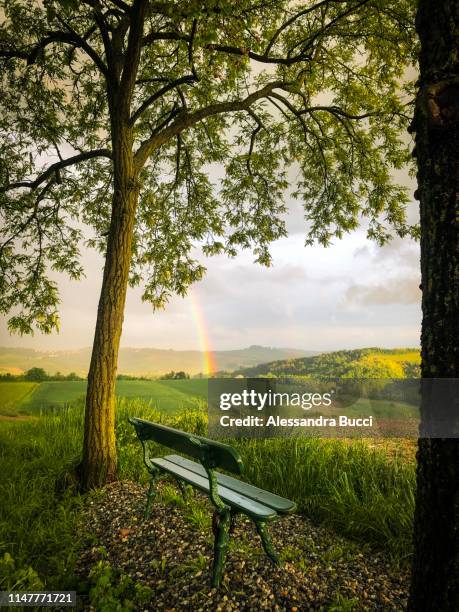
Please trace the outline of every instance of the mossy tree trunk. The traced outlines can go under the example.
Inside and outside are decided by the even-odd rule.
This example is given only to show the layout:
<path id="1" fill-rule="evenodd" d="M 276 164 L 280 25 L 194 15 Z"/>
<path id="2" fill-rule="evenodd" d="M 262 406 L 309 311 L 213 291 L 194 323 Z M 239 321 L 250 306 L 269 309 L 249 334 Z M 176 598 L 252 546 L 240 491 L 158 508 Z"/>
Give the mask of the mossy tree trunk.
<path id="1" fill-rule="evenodd" d="M 129 129 L 117 127 L 113 141 L 114 167 L 114 187 L 111 222 L 108 236 L 106 257 L 88 380 L 86 403 L 82 482 L 85 489 L 97 487 L 115 479 L 117 464 L 115 440 L 115 390 L 117 363 L 131 258 L 132 239 L 138 196 L 138 184 L 133 162 L 132 139 Z"/>
<path id="2" fill-rule="evenodd" d="M 110 118 L 113 170 L 113 190 L 111 220 L 107 241 L 105 264 L 87 387 L 81 486 L 84 490 L 99 487 L 115 479 L 117 475 L 117 460 L 115 430 L 115 391 L 117 364 L 131 260 L 132 245 L 137 205 L 139 196 L 139 174 L 141 167 L 135 164 L 133 126 L 131 111 L 136 78 L 143 41 L 144 20 L 148 4 L 147 0 L 135 0 L 131 9 L 129 34 L 125 48 L 122 36 L 114 32 L 110 39 L 108 30 L 104 31 L 107 60 L 106 84 Z"/>
<path id="3" fill-rule="evenodd" d="M 420 0 L 416 24 L 421 44 L 420 61 L 420 79 L 413 127 L 416 133 L 416 155 L 418 166 L 418 197 L 420 201 L 422 294 L 422 376 L 426 378 L 457 378 L 459 374 L 459 246 L 458 238 L 459 204 L 458 182 L 459 174 L 458 150 L 459 146 L 459 51 L 458 47 L 459 9 L 456 0 Z M 414 540 L 415 547 L 409 609 L 434 611 L 459 610 L 459 439 L 420 439 L 418 447 L 417 488 Z M 432 420 L 433 407 L 423 400 L 423 410 L 427 419 Z"/>

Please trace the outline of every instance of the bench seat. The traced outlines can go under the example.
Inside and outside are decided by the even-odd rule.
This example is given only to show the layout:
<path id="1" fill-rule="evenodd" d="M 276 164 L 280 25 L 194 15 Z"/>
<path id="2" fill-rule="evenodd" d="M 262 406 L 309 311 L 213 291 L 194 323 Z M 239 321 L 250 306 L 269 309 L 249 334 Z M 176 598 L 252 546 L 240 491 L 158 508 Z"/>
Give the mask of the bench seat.
<path id="1" fill-rule="evenodd" d="M 288 514 L 293 513 L 296 509 L 296 504 L 287 499 L 230 476 L 216 472 L 216 475 L 219 486 L 219 493 L 221 490 L 220 485 L 237 493 L 270 508 L 279 514 Z M 208 481 L 207 475 L 202 465 L 178 455 L 170 455 L 164 458 L 168 461 L 178 465 L 203 477 Z M 220 493 L 223 499 L 224 494 Z"/>
<path id="2" fill-rule="evenodd" d="M 218 493 L 222 501 L 257 520 L 261 520 L 265 521 L 274 519 L 277 514 L 275 510 L 237 492 L 219 484 L 218 489 Z M 209 481 L 203 468 L 203 476 L 197 472 L 170 460 L 170 457 L 152 459 L 152 464 L 206 493 L 210 491 Z M 192 461 L 187 462 L 192 463 L 197 467 L 200 467 Z"/>

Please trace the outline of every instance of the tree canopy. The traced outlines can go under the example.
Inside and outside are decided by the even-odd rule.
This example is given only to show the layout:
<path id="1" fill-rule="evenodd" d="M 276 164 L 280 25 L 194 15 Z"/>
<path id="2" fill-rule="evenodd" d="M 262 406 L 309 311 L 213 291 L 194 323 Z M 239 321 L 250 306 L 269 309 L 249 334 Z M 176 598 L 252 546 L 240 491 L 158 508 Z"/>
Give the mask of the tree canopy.
<path id="1" fill-rule="evenodd" d="M 49 332 L 58 326 L 58 287 L 50 277 L 50 269 L 64 272 L 76 280 L 84 273 L 78 257 L 84 243 L 105 252 L 111 216 L 111 194 L 114 188 L 113 119 L 120 116 L 132 137 L 134 173 L 140 194 L 133 235 L 130 283 L 144 285 L 143 298 L 159 308 L 172 293 L 184 294 L 191 283 L 201 278 L 205 270 L 195 253 L 198 246 L 207 254 L 226 253 L 233 257 L 240 248 L 252 248 L 258 263 L 270 264 L 269 243 L 285 234 L 285 197 L 288 190 L 304 203 L 306 241 L 326 244 L 354 228 L 366 217 L 369 237 L 384 242 L 393 228 L 400 235 L 417 232 L 405 222 L 406 191 L 392 182 L 392 171 L 409 163 L 409 150 L 401 138 L 411 115 L 412 92 L 405 70 L 415 59 L 413 0 L 329 0 L 302 2 L 267 0 L 157 2 L 146 0 L 44 0 L 2 0 L 3 14 L 0 30 L 0 67 L 2 75 L 0 102 L 0 312 L 13 312 L 8 327 L 21 333 Z"/>

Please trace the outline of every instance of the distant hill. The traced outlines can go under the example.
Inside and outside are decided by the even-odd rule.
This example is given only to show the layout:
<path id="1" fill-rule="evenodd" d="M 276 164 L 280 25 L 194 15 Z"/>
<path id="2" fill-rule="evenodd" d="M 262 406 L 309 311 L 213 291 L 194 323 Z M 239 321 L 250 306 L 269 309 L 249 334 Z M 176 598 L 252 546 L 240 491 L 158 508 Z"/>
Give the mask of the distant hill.
<path id="1" fill-rule="evenodd" d="M 420 376 L 420 353 L 418 349 L 410 348 L 391 349 L 369 348 L 346 350 L 320 354 L 315 356 L 278 360 L 252 367 L 244 368 L 235 373 L 248 377 L 269 376 L 309 376 L 313 377 L 380 378 L 407 378 Z"/>
<path id="2" fill-rule="evenodd" d="M 138 376 L 154 376 L 163 374 L 172 370 L 183 370 L 193 375 L 203 371 L 203 355 L 201 351 L 185 350 L 181 351 L 150 348 L 122 348 L 120 352 L 118 372 Z M 33 367 L 40 367 L 52 375 L 58 371 L 64 374 L 75 372 L 83 377 L 87 374 L 90 358 L 90 348 L 64 351 L 38 351 L 30 349 L 0 347 L 0 373 L 7 373 L 18 374 Z M 236 350 L 214 352 L 216 369 L 230 371 L 253 366 L 269 361 L 290 359 L 318 354 L 318 352 L 286 348 L 276 348 L 253 345 L 247 348 Z"/>

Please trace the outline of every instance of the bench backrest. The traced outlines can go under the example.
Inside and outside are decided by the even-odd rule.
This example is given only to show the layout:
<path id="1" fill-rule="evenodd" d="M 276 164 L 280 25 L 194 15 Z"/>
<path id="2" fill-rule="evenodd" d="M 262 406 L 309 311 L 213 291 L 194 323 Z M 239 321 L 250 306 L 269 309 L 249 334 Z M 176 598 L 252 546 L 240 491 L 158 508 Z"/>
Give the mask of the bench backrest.
<path id="1" fill-rule="evenodd" d="M 220 468 L 237 474 L 241 474 L 244 468 L 242 460 L 238 452 L 233 448 L 226 444 L 200 436 L 178 430 L 170 427 L 134 417 L 130 417 L 129 422 L 135 427 L 138 438 L 142 443 L 151 440 L 170 448 L 199 460 L 206 468 Z"/>

